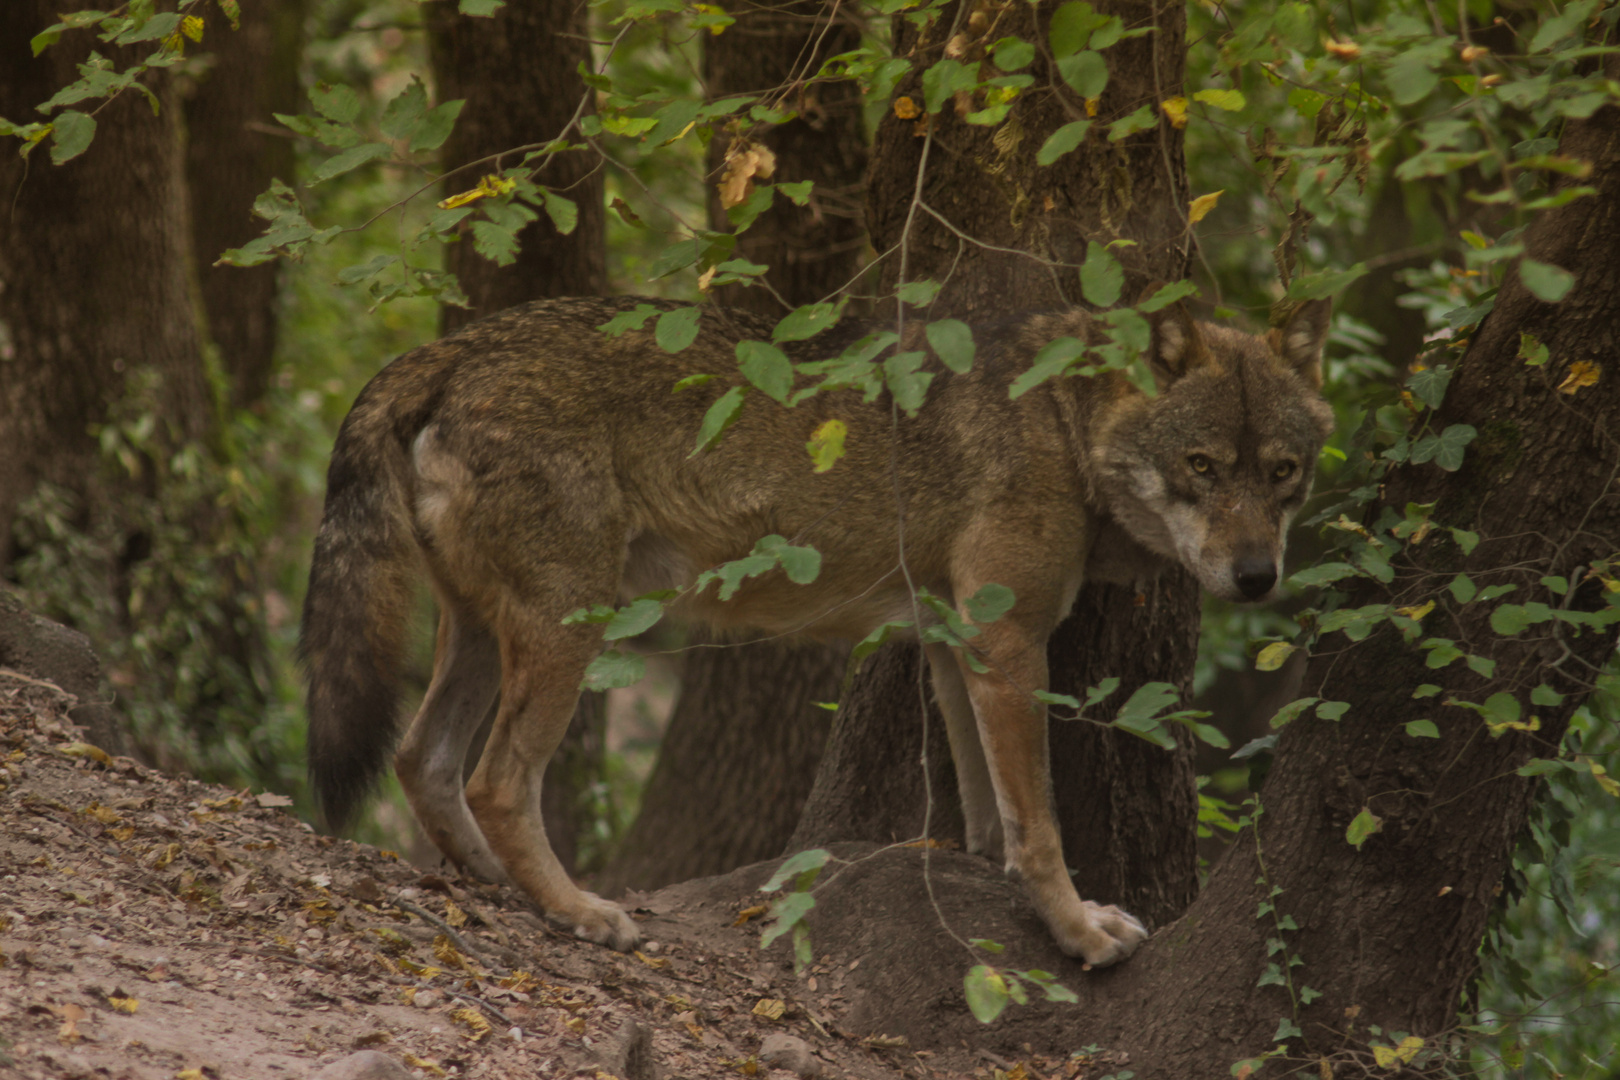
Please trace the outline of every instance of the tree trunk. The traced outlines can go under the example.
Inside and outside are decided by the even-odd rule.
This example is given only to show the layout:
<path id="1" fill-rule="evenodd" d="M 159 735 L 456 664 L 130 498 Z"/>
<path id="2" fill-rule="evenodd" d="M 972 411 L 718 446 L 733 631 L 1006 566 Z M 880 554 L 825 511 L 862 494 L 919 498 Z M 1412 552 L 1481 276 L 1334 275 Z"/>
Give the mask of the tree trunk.
<path id="1" fill-rule="evenodd" d="M 139 93 L 127 92 L 100 113 L 96 138 L 85 153 L 58 168 L 41 145 L 26 162 L 10 148 L 0 156 L 0 185 L 7 193 L 7 209 L 0 217 L 0 315 L 8 331 L 10 355 L 0 366 L 0 531 L 8 566 L 14 553 L 12 527 L 20 504 L 46 479 L 82 493 L 96 447 L 89 428 L 107 418 L 109 405 L 124 396 L 127 376 L 144 368 L 159 374 L 160 437 L 183 443 L 206 432 L 212 412 L 187 276 L 189 248 L 184 182 L 173 80 L 155 72 L 146 81 L 162 106 L 156 116 Z M 91 43 L 123 67 L 131 58 L 79 31 L 34 58 L 28 41 L 68 6 L 48 0 L 17 0 L 0 13 L 0 55 L 6 58 L 0 89 L 0 115 L 25 123 L 40 117 L 35 107 L 76 77 Z"/>
<path id="2" fill-rule="evenodd" d="M 1020 309 L 1061 308 L 1080 301 L 1077 272 L 1089 241 L 1136 240 L 1119 253 L 1128 273 L 1127 296 L 1151 279 L 1179 280 L 1186 270 L 1185 182 L 1180 135 L 1167 124 L 1118 142 L 1107 141 L 1105 123 L 1180 92 L 1185 18 L 1179 7 L 1124 2 L 1096 5 L 1100 12 L 1120 15 L 1127 28 L 1157 26 L 1157 32 L 1118 43 L 1107 52 L 1110 77 L 1089 139 L 1050 167 L 1035 165 L 1035 152 L 1049 133 L 1085 110 L 1037 58 L 1034 86 L 1020 94 L 1000 128 L 968 125 L 948 106 L 935 118 L 931 140 L 920 137 L 920 122 L 887 114 L 880 129 L 869 181 L 869 215 L 875 248 L 884 252 L 906 240 L 906 277 L 946 282 L 926 316 L 989 320 L 1005 316 L 1011 296 Z M 1196 892 L 1195 794 L 1189 746 L 1164 754 L 1120 732 L 1075 723 L 1051 728 L 1053 772 L 1065 853 L 1085 897 L 1125 905 L 1152 926 L 1179 914 Z M 930 760 L 946 753 L 938 711 L 930 700 L 923 718 L 915 662 L 879 656 L 869 660 L 850 693 L 794 845 L 916 835 L 917 811 L 867 804 L 853 794 L 864 787 L 896 806 L 896 786 L 922 784 L 916 765 L 923 723 L 930 729 Z M 1048 648 L 1053 690 L 1071 693 L 1113 675 L 1124 682 L 1115 705 L 1142 683 L 1161 680 L 1189 689 L 1199 621 L 1199 594 L 1191 575 L 1175 568 L 1141 591 L 1088 584 Z M 953 6 L 920 38 L 908 23 L 897 22 L 897 54 L 914 57 L 914 70 L 897 92 L 921 102 L 920 75 L 952 34 Z M 1046 18 L 1035 28 L 1031 8 L 1005 13 L 994 34 L 1045 40 Z M 962 828 L 953 786 L 933 793 L 939 821 Z M 857 763 L 871 779 L 854 782 L 831 773 L 834 763 Z M 891 254 L 883 269 L 886 288 L 898 281 L 899 258 Z M 922 203 L 955 226 L 950 229 L 912 200 L 919 190 Z M 961 236 L 1023 254 L 986 250 Z M 926 143 L 929 154 L 920 190 L 917 179 Z M 916 652 L 914 644 L 884 648 Z"/>
<path id="3" fill-rule="evenodd" d="M 596 883 L 611 895 L 626 887 L 648 889 L 706 874 L 717 874 L 781 853 L 793 832 L 826 744 L 831 716 L 811 703 L 837 700 L 848 650 L 843 646 L 758 640 L 739 648 L 708 648 L 715 640 L 703 630 L 692 630 L 681 689 L 638 815 L 613 862 Z M 837 11 L 816 0 L 797 0 L 781 8 L 746 4 L 727 9 L 738 22 L 705 42 L 705 79 L 709 97 L 770 91 L 799 117 L 757 136 L 777 156 L 773 182 L 815 181 L 808 207 L 799 208 L 782 196 L 740 237 L 736 254 L 772 268 L 766 276 L 777 293 L 732 285 L 715 291 L 719 303 L 764 314 L 787 314 L 777 295 L 793 306 L 817 302 L 847 284 L 857 271 L 864 242 L 858 199 L 866 157 L 859 88 L 848 80 L 804 87 L 827 57 L 859 46 L 859 31 L 846 23 L 825 24 Z M 719 174 L 730 139 L 717 134 L 709 148 L 711 179 Z M 709 189 L 710 227 L 730 229 L 713 186 Z M 701 802 L 690 797 L 698 789 L 709 794 Z"/>
<path id="4" fill-rule="evenodd" d="M 274 113 L 299 113 L 302 92 L 299 75 L 307 0 L 284 0 L 276 4 L 248 4 L 241 8 L 240 28 L 234 30 L 219 9 L 206 8 L 203 47 L 214 59 L 189 91 L 184 102 L 187 188 L 190 196 L 193 248 L 209 330 L 230 386 L 230 405 L 239 409 L 257 405 L 268 389 L 277 337 L 279 260 L 248 268 L 213 265 L 225 249 L 241 246 L 262 232 L 251 211 L 255 200 L 276 178 L 293 182 L 296 150 L 291 139 L 271 133 Z"/>
<path id="5" fill-rule="evenodd" d="M 590 64 L 587 9 L 568 0 L 535 0 L 504 5 L 492 18 L 464 17 L 450 3 L 428 7 L 429 42 L 438 101 L 465 99 L 464 106 L 440 157 L 446 171 L 469 165 L 446 180 L 446 195 L 475 185 L 479 177 L 518 165 L 526 152 L 559 136 L 587 91 L 576 74 L 579 63 Z M 577 228 L 565 236 L 543 215 L 519 233 L 520 251 L 514 263 L 502 267 L 476 253 L 469 235 L 446 248 L 446 268 L 456 275 L 471 307 L 441 306 L 441 332 L 447 334 L 477 318 L 535 299 L 600 294 L 606 286 L 605 220 L 602 175 L 595 162 L 576 152 L 553 156 L 538 180 L 578 204 Z M 584 793 L 601 774 L 606 713 L 599 695 L 584 694 L 542 785 L 542 814 L 554 849 L 564 867 L 573 873 L 584 824 Z M 479 754 L 495 713 L 493 706 L 473 745 L 469 770 Z"/>
<path id="6" fill-rule="evenodd" d="M 588 8 L 571 0 L 529 0 L 507 4 L 489 19 L 460 15 L 451 3 L 428 7 L 429 42 L 438 101 L 465 99 L 466 103 L 440 157 L 446 169 L 460 169 L 446 181 L 446 195 L 474 186 L 480 177 L 519 165 L 525 152 L 560 136 L 587 91 L 576 74 L 579 63 L 590 63 Z M 604 186 L 598 162 L 578 151 L 553 156 L 537 180 L 578 204 L 578 223 L 571 235 L 560 234 L 545 215 L 518 233 L 521 249 L 514 263 L 503 268 L 477 254 L 469 235 L 446 249 L 446 268 L 455 274 L 472 307 L 441 307 L 441 332 L 448 333 L 472 320 L 527 301 L 553 297 L 600 295 L 606 287 Z"/>

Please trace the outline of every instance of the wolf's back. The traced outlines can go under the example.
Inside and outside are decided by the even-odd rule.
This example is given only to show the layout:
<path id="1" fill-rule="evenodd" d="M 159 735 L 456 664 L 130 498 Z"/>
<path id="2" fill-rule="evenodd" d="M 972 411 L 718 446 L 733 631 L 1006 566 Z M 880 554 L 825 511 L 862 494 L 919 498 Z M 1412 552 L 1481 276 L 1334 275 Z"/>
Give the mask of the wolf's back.
<path id="1" fill-rule="evenodd" d="M 386 764 L 396 737 L 398 685 L 419 557 L 410 512 L 409 440 L 420 430 L 444 376 L 443 343 L 403 356 L 365 387 L 339 432 L 330 464 L 323 518 L 316 538 L 302 620 L 299 651 L 309 680 L 307 757 L 314 795 L 330 828 L 341 828 L 351 817 Z"/>

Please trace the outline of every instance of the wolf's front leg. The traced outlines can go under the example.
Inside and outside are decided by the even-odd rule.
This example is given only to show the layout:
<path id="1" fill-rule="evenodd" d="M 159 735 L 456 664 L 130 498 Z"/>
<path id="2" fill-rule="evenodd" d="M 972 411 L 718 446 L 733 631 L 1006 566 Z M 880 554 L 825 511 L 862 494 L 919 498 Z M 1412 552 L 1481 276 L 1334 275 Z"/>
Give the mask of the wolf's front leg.
<path id="1" fill-rule="evenodd" d="M 1065 865 L 1050 793 L 1045 706 L 1033 698 L 1033 692 L 1048 685 L 1044 641 L 1020 639 L 1013 627 L 997 623 L 979 640 L 988 646 L 989 671 L 978 674 L 959 659 L 961 674 L 976 716 L 985 761 L 1000 813 L 1006 843 L 1006 871 L 1021 880 L 1034 906 L 1064 952 L 1096 967 L 1126 959 L 1148 935 L 1140 921 L 1116 907 L 1081 900 Z"/>

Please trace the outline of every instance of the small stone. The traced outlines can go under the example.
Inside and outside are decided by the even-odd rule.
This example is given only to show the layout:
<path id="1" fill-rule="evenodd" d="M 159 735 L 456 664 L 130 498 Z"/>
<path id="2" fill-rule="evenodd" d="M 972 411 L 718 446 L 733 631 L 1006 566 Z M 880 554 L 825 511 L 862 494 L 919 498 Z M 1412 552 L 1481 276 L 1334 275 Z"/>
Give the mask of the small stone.
<path id="1" fill-rule="evenodd" d="M 622 1080 L 654 1080 L 653 1049 L 650 1029 L 632 1017 L 609 1013 L 601 1017 L 597 1024 L 597 1038 L 591 1050 L 602 1070 Z"/>
<path id="2" fill-rule="evenodd" d="M 785 1069 L 805 1078 L 819 1077 L 822 1073 L 822 1064 L 814 1055 L 807 1043 L 802 1039 L 781 1033 L 772 1033 L 762 1041 L 758 1055 L 760 1061 L 773 1068 Z"/>
<path id="3" fill-rule="evenodd" d="M 443 996 L 440 992 L 430 988 L 418 989 L 411 1002 L 416 1008 L 427 1009 L 434 1008 L 442 1002 Z"/>
<path id="4" fill-rule="evenodd" d="M 412 1073 L 388 1055 L 372 1050 L 362 1050 L 329 1064 L 313 1075 L 312 1080 L 414 1080 Z"/>

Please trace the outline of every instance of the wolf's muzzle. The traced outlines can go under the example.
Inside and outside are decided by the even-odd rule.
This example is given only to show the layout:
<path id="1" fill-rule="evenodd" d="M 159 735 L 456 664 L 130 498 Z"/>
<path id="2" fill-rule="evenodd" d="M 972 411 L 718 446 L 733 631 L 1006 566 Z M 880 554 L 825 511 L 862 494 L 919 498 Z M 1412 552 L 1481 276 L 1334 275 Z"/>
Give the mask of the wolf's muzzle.
<path id="1" fill-rule="evenodd" d="M 1276 584 L 1278 575 L 1275 562 L 1268 558 L 1245 557 L 1239 560 L 1233 565 L 1233 576 L 1238 589 L 1245 599 L 1252 601 L 1259 600 L 1266 596 Z"/>

